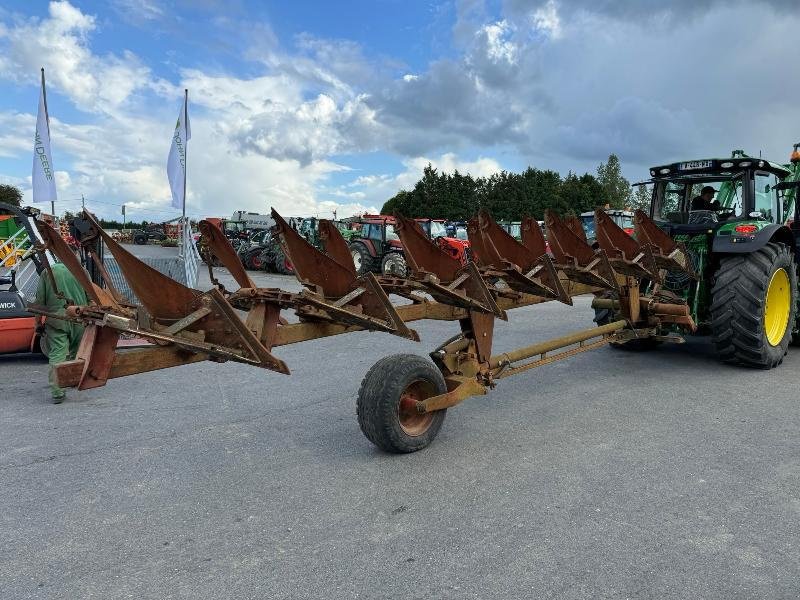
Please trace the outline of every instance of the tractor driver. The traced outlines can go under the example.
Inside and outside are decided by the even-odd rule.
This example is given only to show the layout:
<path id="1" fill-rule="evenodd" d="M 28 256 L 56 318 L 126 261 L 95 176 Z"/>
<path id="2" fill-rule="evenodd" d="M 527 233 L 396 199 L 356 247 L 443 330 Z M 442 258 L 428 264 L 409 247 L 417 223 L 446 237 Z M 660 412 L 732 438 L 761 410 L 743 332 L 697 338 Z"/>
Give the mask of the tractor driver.
<path id="1" fill-rule="evenodd" d="M 696 197 L 692 200 L 690 210 L 692 211 L 703 210 L 716 212 L 720 210 L 721 208 L 719 201 L 713 200 L 716 190 L 711 186 L 706 186 L 702 188 L 700 195 Z"/>

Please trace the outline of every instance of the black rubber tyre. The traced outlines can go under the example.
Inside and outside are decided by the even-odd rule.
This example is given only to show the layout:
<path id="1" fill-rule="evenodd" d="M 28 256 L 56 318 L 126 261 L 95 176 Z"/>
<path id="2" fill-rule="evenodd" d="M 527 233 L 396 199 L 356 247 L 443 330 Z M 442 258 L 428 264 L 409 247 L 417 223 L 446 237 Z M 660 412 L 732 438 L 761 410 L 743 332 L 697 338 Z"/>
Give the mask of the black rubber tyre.
<path id="1" fill-rule="evenodd" d="M 134 244 L 139 245 L 146 245 L 148 241 L 148 239 L 146 235 L 137 235 L 133 237 Z"/>
<path id="2" fill-rule="evenodd" d="M 245 254 L 243 262 L 246 269 L 251 270 L 265 270 L 267 266 L 267 263 L 263 248 L 254 248 Z"/>
<path id="3" fill-rule="evenodd" d="M 359 242 L 353 242 L 349 246 L 357 274 L 362 275 L 371 271 L 378 271 L 379 261 L 376 257 L 372 257 L 364 244 Z"/>
<path id="4" fill-rule="evenodd" d="M 798 331 L 797 333 L 793 333 L 791 338 L 790 345 L 795 346 L 800 346 L 800 307 L 797 307 L 797 301 L 796 304 L 796 309 L 795 327 Z M 800 302 L 800 299 L 797 300 Z"/>
<path id="5" fill-rule="evenodd" d="M 794 260 L 790 250 L 784 244 L 770 243 L 751 254 L 729 256 L 723 259 L 714 278 L 711 309 L 713 342 L 722 361 L 738 363 L 745 366 L 767 369 L 774 368 L 782 362 L 791 340 L 791 325 L 796 321 L 797 275 Z M 768 337 L 765 315 L 767 306 L 767 292 L 782 268 L 785 272 L 790 294 L 786 327 L 782 336 L 771 343 Z"/>
<path id="6" fill-rule="evenodd" d="M 366 438 L 386 452 L 397 453 L 411 453 L 427 447 L 435 438 L 442 426 L 446 415 L 446 410 L 422 414 L 416 413 L 415 401 L 445 393 L 446 387 L 443 376 L 430 360 L 412 354 L 398 354 L 381 359 L 371 368 L 362 381 L 357 400 L 357 413 L 359 425 Z"/>
<path id="7" fill-rule="evenodd" d="M 390 252 L 385 255 L 382 261 L 381 271 L 384 275 L 406 277 L 408 273 L 408 268 L 404 255 L 398 252 Z"/>
<path id="8" fill-rule="evenodd" d="M 277 273 L 286 275 L 290 275 L 294 274 L 294 268 L 293 266 L 286 256 L 282 248 L 278 246 L 275 251 L 273 264 Z"/>
<path id="9" fill-rule="evenodd" d="M 652 350 L 660 346 L 661 342 L 650 338 L 644 338 L 642 339 L 634 339 L 623 343 L 615 342 L 611 342 L 608 344 L 611 348 L 630 351 L 647 351 Z M 594 321 L 600 326 L 612 323 L 620 318 L 612 309 L 595 309 L 595 316 Z M 615 298 L 616 296 L 610 292 L 604 292 L 601 298 Z"/>

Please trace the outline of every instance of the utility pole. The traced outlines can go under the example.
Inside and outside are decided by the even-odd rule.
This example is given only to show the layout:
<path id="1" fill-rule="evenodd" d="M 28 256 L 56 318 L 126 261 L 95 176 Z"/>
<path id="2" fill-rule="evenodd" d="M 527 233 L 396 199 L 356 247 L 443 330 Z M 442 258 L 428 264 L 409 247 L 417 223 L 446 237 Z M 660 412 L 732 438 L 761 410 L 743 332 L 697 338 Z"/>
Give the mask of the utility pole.
<path id="1" fill-rule="evenodd" d="M 85 199 L 83 193 L 81 197 L 82 206 L 82 210 L 85 210 Z"/>

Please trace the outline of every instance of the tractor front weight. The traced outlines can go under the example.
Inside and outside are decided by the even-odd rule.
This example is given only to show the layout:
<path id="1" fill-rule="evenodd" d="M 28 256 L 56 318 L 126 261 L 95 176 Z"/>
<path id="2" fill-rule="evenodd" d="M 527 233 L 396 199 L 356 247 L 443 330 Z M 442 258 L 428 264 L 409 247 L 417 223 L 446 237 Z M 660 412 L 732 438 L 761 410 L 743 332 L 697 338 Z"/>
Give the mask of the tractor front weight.
<path id="1" fill-rule="evenodd" d="M 64 317 L 88 326 L 75 360 L 59 364 L 55 369 L 59 386 L 86 389 L 104 385 L 108 379 L 208 360 L 217 362 L 236 361 L 289 375 L 289 367 L 272 352 L 280 346 L 361 330 L 379 331 L 419 342 L 419 335 L 407 324 L 424 319 L 457 321 L 461 331 L 430 354 L 432 361 L 409 354 L 389 356 L 376 363 L 363 379 L 357 402 L 358 422 L 369 441 L 390 452 L 411 452 L 428 446 L 441 428 L 446 410 L 473 396 L 486 394 L 501 379 L 611 343 L 622 344 L 644 339 L 681 342 L 683 337 L 665 330 L 695 331 L 695 324 L 686 300 L 662 288 L 665 269 L 697 278 L 683 248 L 661 232 L 644 213 L 637 213 L 635 240 L 600 211 L 595 215 L 599 249 L 589 245 L 579 226 L 548 211 L 546 218 L 551 256 L 537 220 L 523 220 L 521 242 L 509 235 L 486 213 L 481 213 L 467 225 L 474 261 L 465 265 L 431 241 L 416 221 L 398 217 L 396 229 L 405 250 L 409 273 L 407 277 L 358 275 L 344 239 L 331 223 L 320 221 L 321 250 L 311 245 L 274 211 L 278 238 L 304 290 L 297 292 L 258 287 L 248 275 L 221 229 L 205 220 L 200 225 L 205 252 L 214 255 L 228 270 L 240 288 L 229 292 L 210 273 L 214 287 L 206 293 L 190 289 L 144 264 L 105 233 L 91 215 L 84 212 L 81 243 L 88 249 L 102 239 L 142 304 L 129 304 L 106 278 L 104 288 L 89 279 L 67 246 L 48 224 L 38 223 L 45 244 L 74 274 L 91 299 L 87 306 L 69 306 Z M 494 323 L 513 309 L 551 301 L 572 305 L 574 296 L 595 293 L 593 306 L 612 315 L 599 326 L 509 352 L 493 354 Z M 120 336 L 139 337 L 150 344 L 138 349 L 117 347 Z M 290 324 L 280 315 L 283 310 L 292 310 L 300 321 Z M 401 305 L 390 302 L 391 295 L 406 299 Z"/>

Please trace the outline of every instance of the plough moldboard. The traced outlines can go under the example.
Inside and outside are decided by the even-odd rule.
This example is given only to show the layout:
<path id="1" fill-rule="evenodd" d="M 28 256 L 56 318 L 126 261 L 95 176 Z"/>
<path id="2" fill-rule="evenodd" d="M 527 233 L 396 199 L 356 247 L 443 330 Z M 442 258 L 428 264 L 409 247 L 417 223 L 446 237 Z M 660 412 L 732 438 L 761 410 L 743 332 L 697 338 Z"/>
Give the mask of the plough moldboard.
<path id="1" fill-rule="evenodd" d="M 407 324 L 423 319 L 458 321 L 461 331 L 431 353 L 432 363 L 415 355 L 395 355 L 379 361 L 364 378 L 358 398 L 358 418 L 363 432 L 374 444 L 390 452 L 410 452 L 426 447 L 438 433 L 446 410 L 471 396 L 485 394 L 502 378 L 611 343 L 655 337 L 663 341 L 682 341 L 678 335 L 659 336 L 660 327 L 667 323 L 693 331 L 695 327 L 685 302 L 660 289 L 664 269 L 683 271 L 693 276 L 684 250 L 661 231 L 642 211 L 636 214 L 636 236 L 632 238 L 601 211 L 596 211 L 597 247 L 589 246 L 580 224 L 546 213 L 547 240 L 536 219 L 523 220 L 521 243 L 507 233 L 484 211 L 467 225 L 474 259 L 465 266 L 433 243 L 414 220 L 398 217 L 396 230 L 402 241 L 410 274 L 406 277 L 357 274 L 346 242 L 333 224 L 323 220 L 319 226 L 324 252 L 309 244 L 273 210 L 278 237 L 304 288 L 299 293 L 255 286 L 222 231 L 212 223 L 201 221 L 203 252 L 213 254 L 228 270 L 240 288 L 231 292 L 216 280 L 209 265 L 213 289 L 203 292 L 188 288 L 144 264 L 104 232 L 90 213 L 80 214 L 81 243 L 89 254 L 101 240 L 114 257 L 141 305 L 128 304 L 99 265 L 104 287 L 92 282 L 69 247 L 48 224 L 38 223 L 45 245 L 74 274 L 91 299 L 87 306 L 69 306 L 65 317 L 87 325 L 76 359 L 56 366 L 58 385 L 84 390 L 104 385 L 108 379 L 202 361 L 236 361 L 289 375 L 289 367 L 273 353 L 280 346 L 361 330 L 379 331 L 419 342 L 418 334 Z M 594 306 L 608 309 L 619 318 L 587 330 L 513 351 L 493 355 L 494 319 L 506 320 L 511 309 L 553 300 L 572 305 L 573 296 L 595 293 Z M 152 344 L 142 348 L 118 348 L 121 335 L 139 337 Z M 290 324 L 280 316 L 283 310 L 294 311 L 300 322 Z M 407 299 L 405 304 L 392 304 L 391 295 Z"/>

